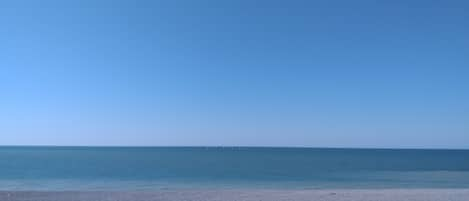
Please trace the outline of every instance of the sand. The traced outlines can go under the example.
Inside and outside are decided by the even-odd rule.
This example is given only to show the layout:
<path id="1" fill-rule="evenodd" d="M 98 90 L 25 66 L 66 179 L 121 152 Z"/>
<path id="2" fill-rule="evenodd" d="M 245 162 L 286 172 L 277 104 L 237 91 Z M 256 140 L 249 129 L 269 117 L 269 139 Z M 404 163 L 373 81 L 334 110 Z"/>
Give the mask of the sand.
<path id="1" fill-rule="evenodd" d="M 3 201 L 469 201 L 469 189 L 388 189 L 334 190 L 329 190 L 170 190 L 148 191 L 144 192 L 140 191 L 129 192 L 115 191 L 63 191 L 59 192 L 39 191 L 0 191 L 0 200 Z"/>

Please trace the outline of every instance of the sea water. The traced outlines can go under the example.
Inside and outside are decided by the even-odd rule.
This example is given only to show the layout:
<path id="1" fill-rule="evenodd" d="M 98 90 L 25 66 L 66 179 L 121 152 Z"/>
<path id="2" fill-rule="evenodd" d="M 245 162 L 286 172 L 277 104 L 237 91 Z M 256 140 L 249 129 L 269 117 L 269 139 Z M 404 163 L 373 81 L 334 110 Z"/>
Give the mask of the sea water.
<path id="1" fill-rule="evenodd" d="M 0 190 L 145 190 L 195 188 L 281 188 L 310 189 L 333 188 L 469 188 L 469 150 L 382 149 L 289 148 L 237 147 L 0 147 Z"/>

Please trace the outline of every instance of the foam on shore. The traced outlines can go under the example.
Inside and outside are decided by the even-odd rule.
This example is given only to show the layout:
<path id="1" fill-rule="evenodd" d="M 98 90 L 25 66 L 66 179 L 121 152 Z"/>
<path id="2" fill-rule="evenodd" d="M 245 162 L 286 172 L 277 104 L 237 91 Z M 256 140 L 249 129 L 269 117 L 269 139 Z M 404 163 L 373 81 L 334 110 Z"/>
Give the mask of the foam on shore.
<path id="1" fill-rule="evenodd" d="M 127 192 L 123 191 L 0 191 L 0 200 L 5 201 L 107 201 L 309 201 L 313 200 L 322 201 L 408 201 L 464 201 L 469 200 L 469 189 L 367 189 L 353 190 L 349 189 L 345 190 L 336 189 L 322 190 L 250 190 L 246 189 L 242 190 L 214 190 L 170 190 L 148 191 L 131 191 Z"/>

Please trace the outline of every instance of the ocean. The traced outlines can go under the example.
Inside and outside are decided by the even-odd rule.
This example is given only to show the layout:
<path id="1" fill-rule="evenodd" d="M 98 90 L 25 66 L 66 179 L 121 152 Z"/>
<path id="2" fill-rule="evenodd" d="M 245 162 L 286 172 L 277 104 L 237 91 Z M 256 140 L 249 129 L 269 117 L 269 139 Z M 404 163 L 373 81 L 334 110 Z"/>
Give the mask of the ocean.
<path id="1" fill-rule="evenodd" d="M 0 148 L 0 190 L 143 190 L 201 188 L 221 188 L 225 189 L 236 188 L 287 189 L 372 188 L 469 188 L 469 150 L 382 149 L 304 148 L 231 147 L 48 147 L 6 146 Z"/>

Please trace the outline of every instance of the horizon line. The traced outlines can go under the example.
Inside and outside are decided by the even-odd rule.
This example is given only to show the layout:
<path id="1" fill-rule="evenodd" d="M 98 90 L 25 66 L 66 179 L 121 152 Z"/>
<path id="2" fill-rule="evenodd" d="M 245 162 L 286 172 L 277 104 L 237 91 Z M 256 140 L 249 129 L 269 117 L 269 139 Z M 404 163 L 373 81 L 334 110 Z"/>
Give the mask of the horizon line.
<path id="1" fill-rule="evenodd" d="M 0 148 L 3 147 L 64 147 L 64 148 L 68 147 L 85 148 L 87 147 L 92 148 L 274 148 L 297 149 L 367 149 L 390 150 L 456 150 L 469 151 L 469 148 L 426 148 L 404 147 L 399 148 L 385 147 L 333 147 L 323 146 L 325 147 L 315 146 L 266 146 L 258 145 L 254 146 L 250 145 L 4 145 L 0 144 Z"/>

